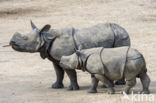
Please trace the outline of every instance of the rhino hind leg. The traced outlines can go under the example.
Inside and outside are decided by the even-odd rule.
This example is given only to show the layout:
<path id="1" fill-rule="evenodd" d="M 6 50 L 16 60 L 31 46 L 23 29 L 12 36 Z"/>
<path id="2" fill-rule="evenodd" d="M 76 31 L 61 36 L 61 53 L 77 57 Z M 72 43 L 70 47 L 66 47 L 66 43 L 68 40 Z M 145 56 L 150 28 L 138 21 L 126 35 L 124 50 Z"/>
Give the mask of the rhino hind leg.
<path id="1" fill-rule="evenodd" d="M 92 74 L 91 77 L 92 83 L 91 87 L 88 91 L 88 93 L 97 93 L 97 88 L 99 80 Z"/>
<path id="2" fill-rule="evenodd" d="M 52 83 L 52 88 L 57 88 L 55 89 L 59 88 L 63 88 L 64 86 L 62 82 L 64 77 L 64 71 L 60 66 L 53 63 L 54 68 L 56 73 L 56 81 L 53 85 Z"/>
<path id="3" fill-rule="evenodd" d="M 66 69 L 65 71 L 67 74 L 70 80 L 70 84 L 71 83 L 69 87 L 68 86 L 68 90 L 79 90 L 79 86 L 77 82 L 77 75 L 75 70 L 70 70 Z"/>
<path id="4" fill-rule="evenodd" d="M 115 91 L 112 84 L 110 80 L 105 77 L 104 75 L 96 74 L 95 73 L 95 77 L 101 81 L 108 89 L 107 93 L 110 94 L 114 94 L 115 92 Z"/>
<path id="5" fill-rule="evenodd" d="M 134 78 L 130 80 L 126 80 L 126 84 L 125 91 L 123 91 L 127 94 L 128 94 L 130 93 L 130 89 L 135 86 L 136 82 L 136 77 L 134 77 Z"/>
<path id="6" fill-rule="evenodd" d="M 149 89 L 150 79 L 148 75 L 146 74 L 148 73 L 144 73 L 140 75 L 140 79 L 143 87 L 143 91 L 142 89 L 141 94 L 149 94 L 150 93 Z"/>

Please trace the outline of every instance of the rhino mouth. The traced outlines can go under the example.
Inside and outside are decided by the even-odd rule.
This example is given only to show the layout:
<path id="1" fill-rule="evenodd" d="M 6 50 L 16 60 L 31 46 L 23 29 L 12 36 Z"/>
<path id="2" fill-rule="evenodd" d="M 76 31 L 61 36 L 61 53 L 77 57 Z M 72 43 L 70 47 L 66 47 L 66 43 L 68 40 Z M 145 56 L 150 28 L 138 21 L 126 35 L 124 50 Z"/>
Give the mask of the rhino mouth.
<path id="1" fill-rule="evenodd" d="M 12 48 L 15 49 L 19 49 L 19 46 L 16 44 L 12 44 Z"/>
<path id="2" fill-rule="evenodd" d="M 20 48 L 20 45 L 19 45 L 14 42 L 10 42 L 10 44 L 14 50 L 22 52 L 24 51 Z"/>
<path id="3" fill-rule="evenodd" d="M 12 46 L 13 49 L 18 51 L 22 51 L 19 46 L 20 45 L 14 44 Z"/>

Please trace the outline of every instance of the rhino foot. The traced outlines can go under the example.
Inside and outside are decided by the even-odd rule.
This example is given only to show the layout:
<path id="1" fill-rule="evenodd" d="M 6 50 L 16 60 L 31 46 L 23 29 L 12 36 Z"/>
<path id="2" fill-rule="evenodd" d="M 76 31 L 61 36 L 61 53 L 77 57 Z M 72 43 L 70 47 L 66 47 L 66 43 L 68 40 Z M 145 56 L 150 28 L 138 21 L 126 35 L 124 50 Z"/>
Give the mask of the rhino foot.
<path id="1" fill-rule="evenodd" d="M 67 90 L 79 90 L 79 86 L 77 85 L 70 85 Z"/>
<path id="2" fill-rule="evenodd" d="M 97 93 L 97 90 L 95 89 L 90 89 L 89 88 L 88 93 Z"/>
<path id="3" fill-rule="evenodd" d="M 114 88 L 109 88 L 111 89 L 108 89 L 107 93 L 110 94 L 114 94 L 115 92 Z"/>
<path id="4" fill-rule="evenodd" d="M 52 88 L 58 89 L 59 88 L 64 88 L 64 85 L 62 83 L 54 82 L 56 83 L 52 84 Z"/>
<path id="5" fill-rule="evenodd" d="M 142 94 L 150 94 L 150 91 L 148 90 L 143 90 L 139 93 Z"/>

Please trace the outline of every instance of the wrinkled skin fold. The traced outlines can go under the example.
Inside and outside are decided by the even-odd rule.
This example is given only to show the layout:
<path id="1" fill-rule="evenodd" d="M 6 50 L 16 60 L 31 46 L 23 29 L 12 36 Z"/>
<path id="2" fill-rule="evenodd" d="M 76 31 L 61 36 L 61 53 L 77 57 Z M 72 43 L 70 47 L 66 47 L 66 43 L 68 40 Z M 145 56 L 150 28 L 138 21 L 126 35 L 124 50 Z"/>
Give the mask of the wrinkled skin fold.
<path id="1" fill-rule="evenodd" d="M 40 53 L 42 59 L 48 58 L 51 62 L 52 60 L 56 74 L 56 81 L 52 86 L 52 88 L 63 88 L 64 86 L 63 84 L 64 72 L 63 68 L 60 66 L 59 62 L 62 56 L 67 56 L 72 54 L 75 52 L 74 47 L 75 49 L 75 45 L 73 41 L 73 37 L 75 38 L 76 44 L 77 46 L 82 45 L 82 48 L 85 49 L 96 47 L 100 47 L 111 48 L 123 46 L 130 46 L 130 39 L 128 34 L 125 29 L 118 25 L 113 23 L 99 24 L 91 27 L 80 29 L 71 28 L 55 29 L 50 29 L 51 26 L 48 24 L 44 26 L 40 29 L 37 28 L 31 20 L 31 23 L 32 31 L 28 33 L 23 35 L 17 32 L 15 33 L 14 34 L 10 41 L 10 44 L 14 50 L 21 52 Z M 68 89 L 71 90 L 75 90 L 79 89 L 79 87 L 77 81 L 77 75 L 75 70 L 70 70 L 66 69 L 65 71 L 70 79 L 70 85 Z"/>

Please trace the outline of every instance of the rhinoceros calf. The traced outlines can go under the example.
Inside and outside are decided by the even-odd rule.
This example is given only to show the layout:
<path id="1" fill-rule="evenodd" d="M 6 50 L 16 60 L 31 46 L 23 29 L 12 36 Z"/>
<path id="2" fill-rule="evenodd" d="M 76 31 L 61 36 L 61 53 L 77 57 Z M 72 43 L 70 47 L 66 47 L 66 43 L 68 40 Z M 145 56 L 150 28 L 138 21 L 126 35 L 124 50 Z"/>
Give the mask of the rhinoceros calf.
<path id="1" fill-rule="evenodd" d="M 60 68 L 59 62 L 62 56 L 64 55 L 68 56 L 74 53 L 75 44 L 77 48 L 81 44 L 83 49 L 86 49 L 94 47 L 99 47 L 112 48 L 122 46 L 130 46 L 130 39 L 125 29 L 118 25 L 113 23 L 99 24 L 88 28 L 80 29 L 71 28 L 57 29 L 50 29 L 51 25 L 45 25 L 42 29 L 38 29 L 34 24 L 35 23 L 31 22 L 32 30 L 31 32 L 25 35 L 21 35 L 21 34 L 17 32 L 15 33 L 10 41 L 10 45 L 11 44 L 13 49 L 17 51 L 24 52 L 29 52 L 33 53 L 38 51 L 43 59 L 47 58 L 51 61 L 53 62 L 54 68 L 56 72 L 57 79 L 55 83 L 51 86 L 54 88 L 63 88 L 63 83 L 62 83 L 64 76 L 64 71 L 61 66 Z M 69 90 L 74 90 L 79 89 L 78 83 L 77 82 L 77 78 L 75 70 L 65 70 L 69 77 L 71 82 L 71 85 L 69 86 Z"/>
<path id="2" fill-rule="evenodd" d="M 128 47 L 124 46 L 126 47 L 110 48 L 103 48 L 103 47 L 88 49 L 80 51 L 81 50 L 75 51 L 77 52 L 69 56 L 62 56 L 60 63 L 60 64 L 64 69 L 68 69 L 72 70 L 77 68 L 78 69 L 85 71 L 87 71 L 92 74 L 95 75 L 96 78 L 92 81 L 92 86 L 89 90 L 88 92 L 93 93 L 97 92 L 96 88 L 99 80 L 105 84 L 108 88 L 108 93 L 114 93 L 113 85 L 112 85 L 111 81 L 114 80 L 118 80 L 124 77 L 125 77 L 126 81 L 126 85 L 125 92 L 129 94 L 129 90 L 136 84 L 136 77 L 139 77 L 141 81 L 143 86 L 143 90 L 140 92 L 148 94 L 149 93 L 149 89 L 150 80 L 146 72 L 147 72 L 146 65 L 144 58 L 140 52 L 139 52 L 135 49 Z"/>

